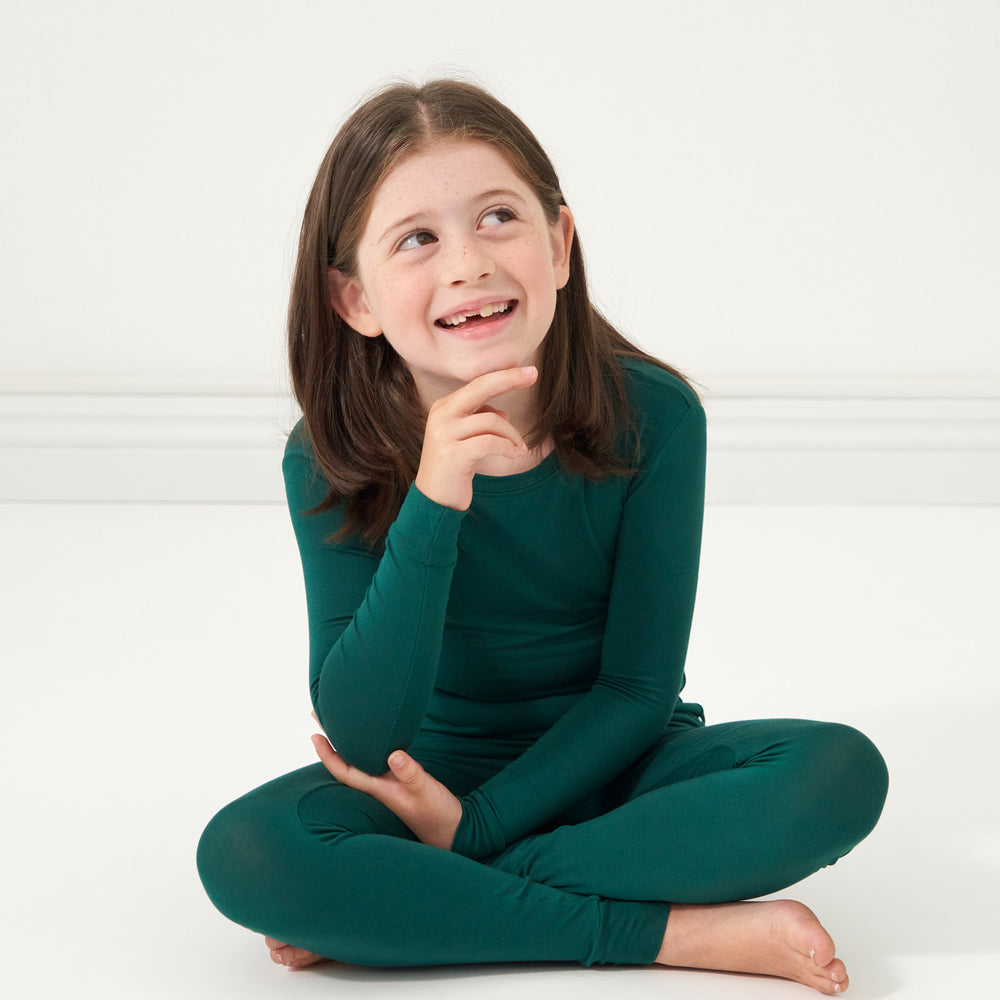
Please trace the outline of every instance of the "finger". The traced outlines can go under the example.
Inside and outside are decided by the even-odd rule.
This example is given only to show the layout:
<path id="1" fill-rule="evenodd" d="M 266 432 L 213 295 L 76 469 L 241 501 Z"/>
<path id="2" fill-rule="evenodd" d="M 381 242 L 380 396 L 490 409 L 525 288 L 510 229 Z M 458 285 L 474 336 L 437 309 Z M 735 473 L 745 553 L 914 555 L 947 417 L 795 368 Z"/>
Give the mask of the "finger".
<path id="1" fill-rule="evenodd" d="M 373 785 L 376 779 L 364 772 L 350 765 L 340 757 L 326 738 L 319 734 L 314 734 L 311 739 L 318 756 L 331 775 L 341 783 L 357 790 L 372 794 Z"/>
<path id="2" fill-rule="evenodd" d="M 403 751 L 396 751 L 388 758 L 388 764 L 394 775 L 400 782 L 411 788 L 419 784 L 425 778 L 426 773 L 420 764 Z"/>
<path id="3" fill-rule="evenodd" d="M 312 734 L 311 741 L 319 758 L 326 767 L 328 771 L 340 780 L 341 776 L 345 775 L 349 766 L 336 752 L 325 736 L 320 734 Z"/>
<path id="4" fill-rule="evenodd" d="M 525 445 L 522 436 L 507 419 L 494 412 L 485 412 L 481 410 L 463 419 L 454 426 L 454 432 L 459 440 L 466 440 L 481 435 L 491 435 L 507 438 L 517 446 Z"/>
<path id="5" fill-rule="evenodd" d="M 485 403 L 477 409 L 474 413 L 492 413 L 496 414 L 504 419 L 509 421 L 510 418 L 508 413 L 493 406 L 487 403 Z"/>
<path id="6" fill-rule="evenodd" d="M 518 459 L 525 455 L 527 448 L 525 444 L 517 444 L 509 437 L 492 434 L 481 434 L 458 443 L 453 454 L 464 462 L 473 464 L 488 456 L 497 455 L 512 459 Z"/>
<path id="7" fill-rule="evenodd" d="M 461 412 L 472 413 L 492 398 L 513 390 L 531 385 L 537 378 L 537 368 L 532 366 L 521 368 L 514 368 L 485 373 L 477 377 L 437 403 L 444 405 L 455 405 Z"/>

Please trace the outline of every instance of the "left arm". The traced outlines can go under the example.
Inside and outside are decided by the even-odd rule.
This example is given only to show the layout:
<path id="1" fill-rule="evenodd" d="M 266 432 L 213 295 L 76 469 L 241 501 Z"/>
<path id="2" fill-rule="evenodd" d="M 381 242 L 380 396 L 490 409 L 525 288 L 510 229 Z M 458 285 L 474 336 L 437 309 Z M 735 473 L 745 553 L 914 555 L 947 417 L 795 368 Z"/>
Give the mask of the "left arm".
<path id="1" fill-rule="evenodd" d="M 631 483 L 621 521 L 599 673 L 593 687 L 520 757 L 462 800 L 463 813 L 451 849 L 475 859 L 495 853 L 615 778 L 662 734 L 679 695 L 696 592 L 704 497 L 705 423 L 702 407 L 693 401 L 657 453 L 648 456 Z"/>

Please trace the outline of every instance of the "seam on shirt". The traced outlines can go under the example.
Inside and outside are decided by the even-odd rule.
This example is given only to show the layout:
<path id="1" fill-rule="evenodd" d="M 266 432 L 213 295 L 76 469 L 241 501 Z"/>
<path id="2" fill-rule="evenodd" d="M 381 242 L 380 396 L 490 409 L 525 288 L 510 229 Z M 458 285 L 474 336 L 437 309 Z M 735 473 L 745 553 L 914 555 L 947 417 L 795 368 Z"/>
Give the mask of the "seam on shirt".
<path id="1" fill-rule="evenodd" d="M 629 484 L 628 495 L 640 489 L 645 485 L 646 477 L 659 463 L 670 446 L 676 434 L 685 423 L 693 411 L 702 409 L 701 405 L 689 402 L 685 411 L 645 467 L 640 471 L 641 475 L 633 477 Z"/>

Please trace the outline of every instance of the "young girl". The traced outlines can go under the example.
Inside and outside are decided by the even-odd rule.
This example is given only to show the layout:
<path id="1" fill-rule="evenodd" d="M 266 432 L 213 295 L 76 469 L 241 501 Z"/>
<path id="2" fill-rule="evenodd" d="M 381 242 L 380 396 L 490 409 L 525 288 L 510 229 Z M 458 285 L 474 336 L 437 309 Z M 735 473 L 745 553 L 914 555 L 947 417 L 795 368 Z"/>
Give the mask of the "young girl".
<path id="1" fill-rule="evenodd" d="M 265 935 L 274 961 L 297 968 L 326 957 L 367 965 L 507 962 L 649 963 L 780 975 L 832 995 L 847 988 L 847 973 L 828 934 L 809 909 L 793 901 L 735 902 L 780 890 L 844 855 L 873 829 L 888 785 L 884 762 L 867 738 L 847 726 L 784 719 L 705 726 L 701 706 L 679 698 L 696 586 L 703 502 L 704 416 L 696 395 L 680 374 L 631 345 L 589 303 L 579 236 L 551 164 L 531 132 L 507 108 L 476 87 L 448 80 L 384 90 L 350 116 L 325 157 L 306 209 L 290 306 L 289 341 L 294 388 L 305 417 L 290 435 L 284 464 L 289 506 L 304 568 L 310 631 L 310 688 L 316 715 L 329 738 L 313 737 L 321 761 L 257 788 L 215 816 L 199 843 L 199 872 L 214 903 L 230 918 Z"/>

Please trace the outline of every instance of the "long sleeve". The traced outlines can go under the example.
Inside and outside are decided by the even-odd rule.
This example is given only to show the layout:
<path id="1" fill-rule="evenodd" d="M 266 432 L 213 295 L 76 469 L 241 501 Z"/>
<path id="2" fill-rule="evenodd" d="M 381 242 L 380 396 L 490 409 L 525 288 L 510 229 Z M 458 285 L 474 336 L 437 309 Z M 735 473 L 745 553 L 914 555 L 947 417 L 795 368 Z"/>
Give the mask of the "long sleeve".
<path id="1" fill-rule="evenodd" d="M 370 551 L 359 538 L 335 544 L 326 540 L 340 527 L 342 516 L 338 508 L 313 516 L 303 512 L 321 503 L 326 491 L 298 428 L 289 439 L 283 466 L 289 508 L 303 566 L 309 623 L 310 653 L 310 691 L 315 711 L 332 743 L 346 761 L 372 774 L 387 771 L 386 757 L 394 750 L 408 747 L 423 720 L 435 680 L 460 527 L 464 514 L 433 503 L 412 486 L 386 539 L 384 553 Z"/>
<path id="2" fill-rule="evenodd" d="M 594 685 L 523 754 L 463 800 L 463 816 L 452 849 L 469 857 L 485 857 L 553 818 L 621 772 L 661 735 L 675 706 L 684 678 L 684 664 L 696 592 L 704 497 L 705 424 L 703 408 L 692 397 L 684 413 L 655 453 L 647 455 L 628 489 L 618 536 L 599 673 Z"/>

